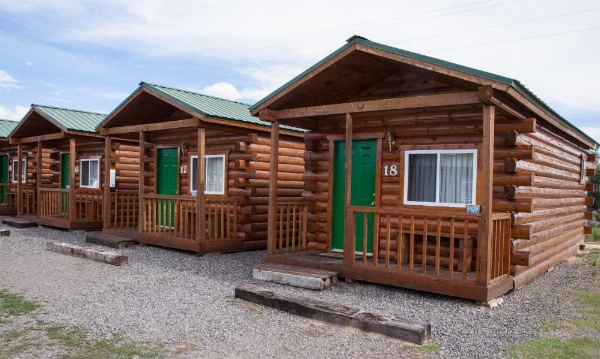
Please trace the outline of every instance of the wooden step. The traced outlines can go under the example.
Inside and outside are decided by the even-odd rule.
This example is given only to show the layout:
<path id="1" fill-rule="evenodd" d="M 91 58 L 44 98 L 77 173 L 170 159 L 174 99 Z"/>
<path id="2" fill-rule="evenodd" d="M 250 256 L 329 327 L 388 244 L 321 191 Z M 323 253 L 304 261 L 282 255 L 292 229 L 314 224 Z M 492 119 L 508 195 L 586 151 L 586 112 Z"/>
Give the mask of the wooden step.
<path id="1" fill-rule="evenodd" d="M 281 310 L 293 314 L 338 325 L 356 328 L 363 331 L 377 333 L 415 344 L 425 344 L 431 337 L 431 324 L 427 322 L 416 321 L 393 316 L 389 316 L 370 312 L 366 312 L 357 307 L 331 303 L 309 298 L 275 292 L 255 285 L 246 284 L 235 287 L 235 297 L 240 299 Z"/>
<path id="2" fill-rule="evenodd" d="M 102 232 L 94 232 L 86 235 L 86 242 L 90 243 L 104 246 L 119 249 L 126 248 L 135 245 L 135 241 L 133 239 L 104 233 Z"/>
<path id="3" fill-rule="evenodd" d="M 295 266 L 272 263 L 265 263 L 256 266 L 253 270 L 253 278 L 259 280 L 294 286 L 308 289 L 319 290 L 324 290 L 329 288 L 337 283 L 339 273 L 323 270 Z"/>
<path id="4" fill-rule="evenodd" d="M 2 219 L 2 223 L 17 228 L 26 228 L 37 227 L 38 225 L 37 223 L 26 219 L 14 217 L 10 218 Z"/>

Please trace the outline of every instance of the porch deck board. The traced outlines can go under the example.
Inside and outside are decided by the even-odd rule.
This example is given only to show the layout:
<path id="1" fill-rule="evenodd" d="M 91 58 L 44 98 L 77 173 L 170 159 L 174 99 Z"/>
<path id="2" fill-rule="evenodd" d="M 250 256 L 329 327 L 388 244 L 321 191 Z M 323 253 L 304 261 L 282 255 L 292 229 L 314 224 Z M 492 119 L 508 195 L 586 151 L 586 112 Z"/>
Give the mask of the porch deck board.
<path id="1" fill-rule="evenodd" d="M 37 227 L 38 225 L 36 222 L 25 218 L 16 217 L 12 217 L 12 218 L 3 219 L 1 223 L 6 224 L 15 228 L 24 228 Z"/>
<path id="2" fill-rule="evenodd" d="M 343 259 L 334 254 L 330 254 L 313 250 L 275 254 L 266 256 L 266 262 L 297 266 L 339 272 L 342 278 L 364 281 L 435 293 L 479 301 L 488 301 L 512 289 L 512 277 L 507 275 L 496 279 L 487 287 L 476 283 L 476 271 L 470 271 L 466 273 L 466 278 L 462 278 L 464 273 L 454 270 L 451 278 L 447 269 L 440 268 L 440 276 L 436 275 L 435 265 L 426 265 L 424 274 L 421 263 L 414 263 L 413 271 L 409 271 L 409 264 L 403 264 L 399 270 L 394 266 L 385 269 L 385 261 L 380 258 L 378 267 L 374 269 L 371 257 L 367 262 L 368 266 L 363 266 L 358 263 L 363 259 L 358 255 L 354 266 L 348 267 L 343 265 Z"/>

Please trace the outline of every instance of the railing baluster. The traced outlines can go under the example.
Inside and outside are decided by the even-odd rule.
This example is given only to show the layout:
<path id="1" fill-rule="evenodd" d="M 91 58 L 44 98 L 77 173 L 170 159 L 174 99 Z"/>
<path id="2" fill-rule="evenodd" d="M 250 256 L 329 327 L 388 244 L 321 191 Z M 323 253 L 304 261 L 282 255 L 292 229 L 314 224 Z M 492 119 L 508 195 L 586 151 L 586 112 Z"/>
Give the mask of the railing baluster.
<path id="1" fill-rule="evenodd" d="M 397 245 L 396 262 L 397 268 L 400 272 L 402 268 L 403 254 L 404 237 L 403 228 L 403 217 L 401 214 L 398 218 L 399 224 L 397 239 Z"/>
<path id="2" fill-rule="evenodd" d="M 428 235 L 428 219 L 425 215 L 424 219 L 423 226 L 422 251 L 422 271 L 425 275 L 426 271 L 427 263 L 426 261 L 427 257 Z"/>
<path id="3" fill-rule="evenodd" d="M 410 230 L 409 257 L 409 271 L 412 272 L 414 271 L 414 258 L 415 250 L 414 245 L 415 225 L 415 221 L 414 216 L 411 216 L 410 223 Z"/>
<path id="4" fill-rule="evenodd" d="M 440 255 L 441 247 L 441 217 L 438 217 L 437 221 L 436 236 L 436 240 L 435 261 L 435 271 L 437 276 L 441 275 L 440 274 L 440 261 L 441 253 Z"/>
<path id="5" fill-rule="evenodd" d="M 453 278 L 454 272 L 453 274 L 454 268 L 454 258 L 455 252 L 454 254 L 455 238 L 455 219 L 451 217 L 450 228 L 449 249 L 449 267 L 448 265 L 449 274 L 450 278 Z"/>
<path id="6" fill-rule="evenodd" d="M 367 266 L 367 247 L 368 227 L 368 216 L 367 212 L 363 212 L 363 236 L 362 251 L 363 265 Z"/>
<path id="7" fill-rule="evenodd" d="M 386 254 L 385 258 L 386 268 L 390 268 L 390 257 L 391 237 L 391 216 L 388 214 L 386 217 L 386 224 L 387 224 L 386 228 L 387 232 L 386 245 Z"/>

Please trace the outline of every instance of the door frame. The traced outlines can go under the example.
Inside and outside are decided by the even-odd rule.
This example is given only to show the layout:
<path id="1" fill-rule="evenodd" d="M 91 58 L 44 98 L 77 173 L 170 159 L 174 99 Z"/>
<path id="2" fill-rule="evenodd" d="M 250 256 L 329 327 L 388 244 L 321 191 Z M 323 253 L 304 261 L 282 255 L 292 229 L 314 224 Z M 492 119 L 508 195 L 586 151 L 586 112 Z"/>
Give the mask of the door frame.
<path id="1" fill-rule="evenodd" d="M 328 160 L 330 164 L 330 169 L 328 172 L 328 193 L 329 193 L 327 205 L 327 228 L 329 236 L 329 239 L 326 244 L 326 251 L 330 251 L 343 252 L 343 249 L 339 249 L 333 250 L 331 247 L 332 241 L 331 236 L 333 225 L 333 187 L 334 175 L 333 166 L 335 159 L 335 142 L 344 141 L 348 141 L 345 135 L 329 135 L 327 138 L 329 145 Z M 381 186 L 382 180 L 381 171 L 383 159 L 382 158 L 382 140 L 384 136 L 385 132 L 372 132 L 370 133 L 360 133 L 354 134 L 350 141 L 354 142 L 356 140 L 372 140 L 376 141 L 375 168 L 375 187 L 374 191 L 375 195 L 374 202 L 375 202 L 374 207 L 381 207 Z M 346 221 L 347 208 L 344 208 L 344 215 Z"/>

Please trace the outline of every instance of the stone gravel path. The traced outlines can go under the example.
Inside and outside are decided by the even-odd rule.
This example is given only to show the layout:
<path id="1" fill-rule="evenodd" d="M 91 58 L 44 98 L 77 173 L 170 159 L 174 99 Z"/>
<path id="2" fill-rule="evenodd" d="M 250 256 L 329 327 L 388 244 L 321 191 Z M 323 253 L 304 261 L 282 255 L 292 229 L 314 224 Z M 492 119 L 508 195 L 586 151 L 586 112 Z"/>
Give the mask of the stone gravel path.
<path id="1" fill-rule="evenodd" d="M 56 240 L 93 247 L 84 242 L 85 232 L 70 232 L 42 227 L 25 229 L 11 229 L 11 237 L 0 237 L 0 287 L 44 302 L 43 320 L 84 326 L 94 333 L 122 333 L 133 340 L 158 341 L 165 344 L 167 357 L 188 358 L 360 358 L 368 357 L 395 358 L 422 356 L 445 358 L 498 358 L 508 342 L 526 340 L 538 335 L 540 323 L 570 315 L 574 310 L 566 296 L 569 291 L 593 287 L 584 274 L 578 275 L 579 265 L 575 262 L 563 264 L 522 289 L 506 295 L 504 304 L 495 309 L 481 307 L 470 301 L 401 289 L 363 283 L 340 283 L 330 290 L 319 292 L 253 281 L 251 268 L 264 260 L 264 251 L 200 256 L 191 253 L 149 246 L 136 246 L 116 251 L 129 256 L 129 266 L 119 267 L 45 251 L 47 241 Z M 442 350 L 429 354 L 398 340 L 314 321 L 234 299 L 234 287 L 243 283 L 260 284 L 278 291 L 306 296 L 335 303 L 357 306 L 368 311 L 431 322 L 434 341 Z"/>

